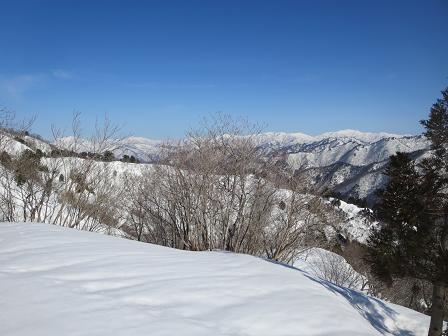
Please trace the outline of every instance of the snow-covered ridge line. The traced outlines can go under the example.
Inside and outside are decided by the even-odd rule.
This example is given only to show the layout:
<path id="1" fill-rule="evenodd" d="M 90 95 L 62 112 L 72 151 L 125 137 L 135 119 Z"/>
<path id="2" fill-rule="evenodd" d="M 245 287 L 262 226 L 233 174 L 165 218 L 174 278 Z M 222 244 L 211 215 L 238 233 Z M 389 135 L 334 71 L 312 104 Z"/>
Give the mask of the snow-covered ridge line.
<path id="1" fill-rule="evenodd" d="M 340 130 L 342 131 L 329 132 L 314 136 L 301 133 L 269 132 L 253 135 L 254 141 L 260 146 L 269 150 L 281 150 L 285 148 L 297 146 L 303 147 L 305 145 L 315 146 L 323 141 L 340 140 L 344 142 L 350 142 L 362 145 L 368 145 L 386 139 L 397 139 L 409 137 L 415 137 L 410 135 L 401 135 L 381 132 L 377 133 L 365 132 L 354 130 Z M 117 157 L 125 155 L 133 155 L 142 161 L 146 161 L 147 157 L 156 155 L 164 145 L 171 143 L 175 145 L 178 142 L 153 139 L 142 137 L 133 136 L 122 139 L 119 143 L 119 147 L 115 148 L 117 141 L 111 140 L 111 146 L 107 150 L 112 150 Z M 76 147 L 78 151 L 91 151 L 94 146 L 88 139 L 77 139 L 70 136 L 57 139 L 53 144 L 66 149 L 72 149 Z"/>
<path id="2" fill-rule="evenodd" d="M 358 336 L 397 335 L 426 336 L 429 317 L 409 309 L 382 301 L 331 283 L 302 270 L 273 263 L 248 255 L 214 252 L 189 252 L 45 224 L 0 223 L 0 263 L 2 267 L 0 274 L 0 334 L 13 336 L 100 335 L 183 335 L 187 336 L 232 335 L 262 336 L 311 335 L 317 336 L 332 335 Z"/>
<path id="3" fill-rule="evenodd" d="M 403 135 L 381 132 L 375 133 L 347 129 L 333 132 L 328 132 L 313 136 L 304 133 L 296 132 L 266 132 L 258 134 L 254 136 L 256 140 L 264 142 L 267 141 L 274 141 L 278 143 L 282 143 L 293 142 L 298 144 L 305 143 L 309 143 L 331 138 L 353 138 L 367 143 L 371 143 L 388 138 L 394 138 L 411 137 L 414 135 Z M 155 139 L 139 136 L 131 136 L 123 139 L 122 142 L 125 145 L 139 145 L 143 147 L 148 146 L 159 146 L 167 141 L 159 139 Z M 73 144 L 75 138 L 71 136 L 67 136 L 58 139 L 53 143 L 56 145 L 67 146 Z M 81 140 L 80 145 L 85 146 L 88 150 L 88 140 Z"/>
<path id="4" fill-rule="evenodd" d="M 300 144 L 317 142 L 326 139 L 330 139 L 349 138 L 358 140 L 365 143 L 373 143 L 382 139 L 395 138 L 412 137 L 413 135 L 406 134 L 406 135 L 393 134 L 384 132 L 372 133 L 374 132 L 364 132 L 356 130 L 347 129 L 333 132 L 328 132 L 317 135 L 314 136 L 302 133 L 271 132 L 261 133 L 255 138 L 265 142 L 288 143 Z"/>

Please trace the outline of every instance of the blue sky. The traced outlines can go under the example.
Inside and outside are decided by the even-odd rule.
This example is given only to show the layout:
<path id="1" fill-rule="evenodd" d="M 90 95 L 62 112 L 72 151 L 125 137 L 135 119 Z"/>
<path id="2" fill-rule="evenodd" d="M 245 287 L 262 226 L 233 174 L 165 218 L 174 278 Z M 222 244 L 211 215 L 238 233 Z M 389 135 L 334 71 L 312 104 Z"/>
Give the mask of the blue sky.
<path id="1" fill-rule="evenodd" d="M 430 106 L 448 84 L 448 2 L 442 0 L 408 1 L 310 1 L 189 0 L 175 1 L 2 1 L 0 27 L 0 105 L 16 112 L 19 117 L 38 115 L 33 131 L 49 136 L 51 123 L 62 128 L 69 125 L 73 111 L 81 111 L 87 131 L 96 116 L 107 114 L 115 123 L 123 125 L 126 133 L 155 138 L 180 137 L 203 117 L 218 111 L 265 124 L 267 131 L 303 132 L 310 134 L 349 128 L 371 131 L 386 131 L 400 133 L 420 133 L 419 120 L 426 117 Z"/>

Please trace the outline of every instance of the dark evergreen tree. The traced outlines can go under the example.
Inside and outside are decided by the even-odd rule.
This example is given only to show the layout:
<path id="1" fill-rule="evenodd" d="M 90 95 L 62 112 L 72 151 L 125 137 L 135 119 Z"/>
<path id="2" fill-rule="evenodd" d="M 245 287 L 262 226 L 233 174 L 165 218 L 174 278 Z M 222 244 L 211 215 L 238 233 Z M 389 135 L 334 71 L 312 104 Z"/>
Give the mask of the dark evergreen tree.
<path id="1" fill-rule="evenodd" d="M 406 261 L 416 259 L 415 257 L 422 249 L 412 244 L 413 240 L 420 241 L 421 220 L 423 209 L 423 205 L 419 196 L 419 176 L 411 159 L 405 153 L 398 153 L 391 157 L 390 163 L 385 173 L 390 178 L 386 188 L 379 193 L 380 198 L 377 207 L 377 214 L 383 225 L 371 233 L 369 241 L 370 251 L 370 259 L 372 263 L 372 270 L 385 281 L 391 282 L 393 276 L 410 276 L 412 270 Z"/>
<path id="2" fill-rule="evenodd" d="M 432 106 L 428 120 L 422 120 L 421 123 L 426 129 L 425 135 L 431 142 L 431 148 L 434 154 L 431 157 L 424 160 L 421 165 L 424 177 L 422 182 L 424 190 L 426 210 L 427 215 L 432 219 L 434 242 L 433 256 L 437 256 L 434 261 L 436 272 L 434 271 L 432 312 L 432 316 L 430 330 L 434 330 L 433 335 L 439 335 L 442 328 L 444 313 L 444 306 L 448 289 L 448 87 L 442 93 L 442 97 Z"/>
<path id="3" fill-rule="evenodd" d="M 393 277 L 410 277 L 430 281 L 433 285 L 433 290 L 430 327 L 428 335 L 433 336 L 442 336 L 445 297 L 448 286 L 448 159 L 447 155 L 448 147 L 448 88 L 443 93 L 443 98 L 438 100 L 431 108 L 429 119 L 421 122 L 426 129 L 425 136 L 430 140 L 432 152 L 430 157 L 426 159 L 417 166 L 406 154 L 398 153 L 392 157 L 386 175 L 390 178 L 387 186 L 380 194 L 378 213 L 382 223 L 379 228 L 373 230 L 369 238 L 369 259 L 372 264 L 372 271 L 384 280 L 391 281 Z"/>

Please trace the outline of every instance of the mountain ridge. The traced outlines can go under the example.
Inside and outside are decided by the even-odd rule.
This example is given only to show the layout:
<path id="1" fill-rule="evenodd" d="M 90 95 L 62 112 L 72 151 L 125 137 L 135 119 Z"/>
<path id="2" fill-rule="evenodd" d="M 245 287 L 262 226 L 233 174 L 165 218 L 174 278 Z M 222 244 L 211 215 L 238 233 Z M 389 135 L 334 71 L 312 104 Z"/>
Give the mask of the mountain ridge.
<path id="1" fill-rule="evenodd" d="M 347 198 L 367 199 L 371 206 L 375 199 L 375 192 L 384 185 L 387 180 L 383 173 L 388 163 L 390 156 L 400 152 L 409 153 L 415 160 L 420 160 L 426 156 L 430 149 L 429 141 L 422 135 L 402 135 L 383 132 L 374 133 L 348 129 L 334 132 L 327 132 L 316 136 L 312 136 L 301 133 L 269 132 L 253 135 L 253 140 L 263 151 L 267 158 L 274 158 L 283 160 L 284 165 L 295 171 L 300 176 L 306 176 L 316 186 L 322 190 L 330 190 Z M 116 159 L 120 160 L 125 156 L 133 156 L 139 161 L 145 163 L 157 162 L 161 152 L 169 146 L 175 146 L 181 142 L 157 140 L 143 137 L 132 136 L 119 140 L 113 140 L 101 148 L 102 152 L 109 150 L 113 152 Z M 15 154 L 29 147 L 33 150 L 39 149 L 45 152 L 55 148 L 62 148 L 82 152 L 97 151 L 88 140 L 71 137 L 62 137 L 53 142 L 51 146 L 46 142 L 26 136 L 21 143 L 14 139 L 6 146 Z"/>

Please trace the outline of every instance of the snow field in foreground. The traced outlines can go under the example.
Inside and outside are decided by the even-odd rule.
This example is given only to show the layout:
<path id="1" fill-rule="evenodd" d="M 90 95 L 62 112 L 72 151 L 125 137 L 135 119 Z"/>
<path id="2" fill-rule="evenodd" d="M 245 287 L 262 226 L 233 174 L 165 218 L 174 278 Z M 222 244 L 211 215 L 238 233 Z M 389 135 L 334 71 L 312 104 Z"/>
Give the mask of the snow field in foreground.
<path id="1" fill-rule="evenodd" d="M 429 317 L 399 306 L 390 304 L 321 280 L 303 271 L 250 256 L 223 252 L 188 252 L 112 237 L 44 224 L 0 223 L 0 335 L 109 335 L 270 335 L 331 335 L 335 336 L 366 335 L 426 335 Z"/>

